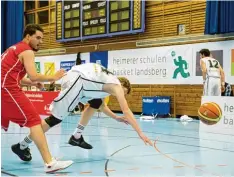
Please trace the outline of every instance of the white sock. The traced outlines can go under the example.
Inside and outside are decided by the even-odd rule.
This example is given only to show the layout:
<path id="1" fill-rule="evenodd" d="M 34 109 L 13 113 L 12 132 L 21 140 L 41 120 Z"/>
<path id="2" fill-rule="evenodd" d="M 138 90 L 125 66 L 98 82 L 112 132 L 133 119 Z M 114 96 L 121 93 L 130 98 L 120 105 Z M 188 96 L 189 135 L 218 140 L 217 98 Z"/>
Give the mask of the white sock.
<path id="1" fill-rule="evenodd" d="M 78 124 L 78 126 L 75 130 L 73 134 L 76 139 L 79 139 L 81 137 L 82 133 L 84 130 L 85 126 L 84 126 L 80 124 Z"/>
<path id="2" fill-rule="evenodd" d="M 48 166 L 46 167 L 51 166 L 57 161 L 53 156 L 51 160 L 48 164 L 46 162 L 45 165 Z"/>
<path id="3" fill-rule="evenodd" d="M 32 140 L 28 137 L 30 136 L 26 136 L 22 142 L 20 142 L 20 149 L 22 150 L 26 149 L 29 145 L 31 142 L 32 144 Z"/>

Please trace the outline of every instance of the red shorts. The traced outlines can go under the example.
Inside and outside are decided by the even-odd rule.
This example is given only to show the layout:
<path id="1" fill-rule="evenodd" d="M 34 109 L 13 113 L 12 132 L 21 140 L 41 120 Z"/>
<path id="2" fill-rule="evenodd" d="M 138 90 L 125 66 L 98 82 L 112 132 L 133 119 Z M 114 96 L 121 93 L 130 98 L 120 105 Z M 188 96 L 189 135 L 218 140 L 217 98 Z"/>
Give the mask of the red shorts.
<path id="1" fill-rule="evenodd" d="M 24 93 L 24 92 L 20 90 L 16 91 L 12 91 L 11 89 L 3 88 L 1 88 L 1 125 L 3 129 L 7 131 L 9 124 L 10 120 L 11 121 L 21 126 L 30 127 L 37 125 L 41 123 L 41 119 L 35 108 L 31 102 Z"/>

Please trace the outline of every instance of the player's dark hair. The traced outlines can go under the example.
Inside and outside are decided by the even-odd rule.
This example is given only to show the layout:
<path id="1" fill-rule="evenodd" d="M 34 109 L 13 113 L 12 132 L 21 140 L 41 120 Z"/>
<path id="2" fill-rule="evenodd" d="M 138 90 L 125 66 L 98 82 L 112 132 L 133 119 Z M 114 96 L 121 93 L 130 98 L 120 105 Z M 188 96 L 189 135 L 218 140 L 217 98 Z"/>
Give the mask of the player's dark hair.
<path id="1" fill-rule="evenodd" d="M 28 24 L 25 28 L 24 30 L 23 37 L 26 37 L 27 33 L 28 34 L 31 36 L 35 34 L 37 30 L 38 31 L 41 31 L 43 34 L 44 30 L 37 24 Z"/>
<path id="2" fill-rule="evenodd" d="M 206 56 L 204 57 L 209 57 L 210 56 L 210 52 L 209 49 L 203 49 L 202 50 L 201 49 L 199 53 L 201 53 L 199 54 Z"/>
<path id="3" fill-rule="evenodd" d="M 80 56 L 80 52 L 78 52 L 77 55 L 76 61 L 76 65 L 81 65 L 82 63 Z"/>

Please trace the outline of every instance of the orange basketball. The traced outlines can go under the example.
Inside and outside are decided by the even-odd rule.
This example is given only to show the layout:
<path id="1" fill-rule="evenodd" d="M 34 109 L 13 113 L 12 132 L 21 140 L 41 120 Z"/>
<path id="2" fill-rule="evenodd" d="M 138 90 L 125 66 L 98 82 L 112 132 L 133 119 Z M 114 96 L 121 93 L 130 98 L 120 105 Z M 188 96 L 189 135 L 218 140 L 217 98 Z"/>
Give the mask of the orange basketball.
<path id="1" fill-rule="evenodd" d="M 222 111 L 219 105 L 213 102 L 208 102 L 203 104 L 202 104 L 198 110 L 198 116 L 203 123 L 209 125 L 213 125 L 220 121 L 220 120 L 222 116 Z"/>

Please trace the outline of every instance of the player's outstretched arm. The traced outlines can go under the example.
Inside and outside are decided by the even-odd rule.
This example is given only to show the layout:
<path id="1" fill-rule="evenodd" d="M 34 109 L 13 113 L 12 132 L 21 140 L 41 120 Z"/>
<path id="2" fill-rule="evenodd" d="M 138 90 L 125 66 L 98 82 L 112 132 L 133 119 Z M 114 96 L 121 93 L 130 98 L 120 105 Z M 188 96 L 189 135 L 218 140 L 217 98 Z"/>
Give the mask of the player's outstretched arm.
<path id="1" fill-rule="evenodd" d="M 65 72 L 66 71 L 62 69 L 56 72 L 55 75 L 50 76 L 44 75 L 41 74 L 36 72 L 36 69 L 34 61 L 34 52 L 30 50 L 25 50 L 27 51 L 22 52 L 19 56 L 20 59 L 24 65 L 25 68 L 30 80 L 34 82 L 36 81 L 39 82 L 54 81 L 58 80 L 64 76 Z"/>
<path id="2" fill-rule="evenodd" d="M 29 79 L 25 77 L 23 79 L 22 78 L 20 82 L 21 86 L 32 86 L 36 85 L 36 82 L 33 82 Z"/>
<path id="3" fill-rule="evenodd" d="M 21 78 L 20 85 L 23 86 L 35 86 L 40 89 L 43 89 L 44 88 L 44 84 L 39 82 L 33 82 L 29 79 L 25 77 L 22 79 Z"/>
<path id="4" fill-rule="evenodd" d="M 133 127 L 140 137 L 144 142 L 146 144 L 152 145 L 152 144 L 151 140 L 146 137 L 140 128 L 132 112 L 129 108 L 126 100 L 124 94 L 124 92 L 121 86 L 120 85 L 112 84 L 105 84 L 103 88 L 104 91 L 106 91 L 112 95 L 116 97 L 120 105 L 122 111 L 124 115 L 124 116 L 129 124 Z"/>
<path id="5" fill-rule="evenodd" d="M 124 122 L 122 123 L 128 124 L 128 123 L 124 116 L 118 116 L 113 112 L 112 112 L 108 106 L 104 103 L 103 104 L 100 108 L 100 109 L 103 113 L 119 122 Z"/>
<path id="6" fill-rule="evenodd" d="M 110 110 L 108 106 L 103 102 L 102 106 L 100 107 L 100 111 L 101 111 L 108 116 L 112 118 L 115 118 L 116 116 L 116 114 Z"/>

